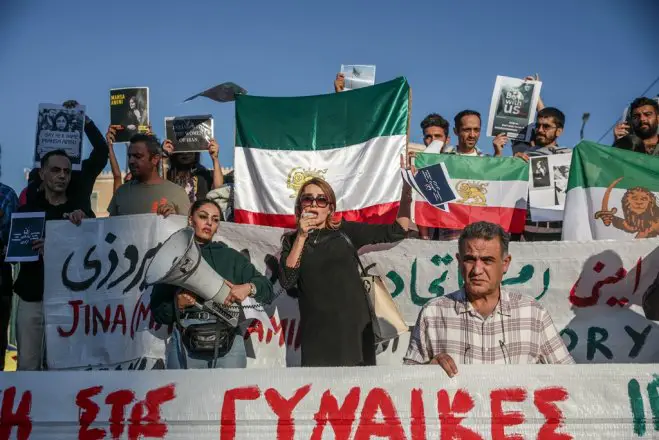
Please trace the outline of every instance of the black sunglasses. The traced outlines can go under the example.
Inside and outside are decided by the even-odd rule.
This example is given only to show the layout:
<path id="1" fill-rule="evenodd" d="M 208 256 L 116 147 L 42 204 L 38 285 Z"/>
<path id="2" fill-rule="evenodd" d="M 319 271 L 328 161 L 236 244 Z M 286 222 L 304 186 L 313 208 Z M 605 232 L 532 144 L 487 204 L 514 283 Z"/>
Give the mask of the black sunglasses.
<path id="1" fill-rule="evenodd" d="M 329 203 L 329 199 L 324 195 L 320 195 L 316 197 L 312 195 L 302 195 L 300 199 L 300 203 L 302 207 L 307 207 L 311 206 L 315 202 L 317 207 L 322 208 L 327 207 Z"/>

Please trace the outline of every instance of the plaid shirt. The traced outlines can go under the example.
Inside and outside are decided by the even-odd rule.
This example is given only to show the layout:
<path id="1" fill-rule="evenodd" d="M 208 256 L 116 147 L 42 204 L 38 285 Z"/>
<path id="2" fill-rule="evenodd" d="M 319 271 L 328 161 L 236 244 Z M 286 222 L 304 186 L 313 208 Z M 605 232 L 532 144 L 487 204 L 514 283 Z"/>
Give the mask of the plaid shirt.
<path id="1" fill-rule="evenodd" d="M 9 233 L 12 213 L 16 211 L 18 206 L 18 199 L 14 190 L 10 187 L 1 183 L 0 184 L 0 210 L 2 214 L 0 217 L 0 238 L 5 244 L 8 243 Z"/>
<path id="2" fill-rule="evenodd" d="M 533 364 L 537 363 L 560 364 L 572 364 L 574 361 L 557 331 L 548 312 L 534 300 L 518 293 L 508 291 L 502 288 L 499 302 L 492 313 L 485 319 L 477 312 L 466 298 L 464 289 L 428 302 L 421 311 L 411 337 L 408 349 L 404 359 L 405 364 L 427 364 L 435 357 L 443 353 L 449 354 L 457 364 Z"/>

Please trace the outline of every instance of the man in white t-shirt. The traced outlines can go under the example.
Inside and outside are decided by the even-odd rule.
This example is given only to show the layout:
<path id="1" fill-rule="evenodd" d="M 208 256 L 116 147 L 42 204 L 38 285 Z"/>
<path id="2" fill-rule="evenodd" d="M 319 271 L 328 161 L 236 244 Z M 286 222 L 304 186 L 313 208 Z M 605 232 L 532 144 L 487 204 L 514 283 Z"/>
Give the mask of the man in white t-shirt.
<path id="1" fill-rule="evenodd" d="M 454 121 L 455 125 L 454 132 L 458 139 L 458 146 L 445 146 L 441 152 L 447 154 L 454 154 L 470 156 L 487 156 L 477 147 L 481 132 L 481 114 L 473 110 L 463 110 L 455 116 Z M 493 146 L 495 152 L 494 157 L 501 156 L 505 143 L 500 141 L 506 136 L 503 133 L 494 138 Z"/>

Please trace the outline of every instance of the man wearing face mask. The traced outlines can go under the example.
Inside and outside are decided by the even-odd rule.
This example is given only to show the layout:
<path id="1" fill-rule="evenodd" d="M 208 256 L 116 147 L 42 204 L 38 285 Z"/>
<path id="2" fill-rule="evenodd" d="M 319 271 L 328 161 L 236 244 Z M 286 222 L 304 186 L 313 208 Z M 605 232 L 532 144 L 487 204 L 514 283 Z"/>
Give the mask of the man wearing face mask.
<path id="1" fill-rule="evenodd" d="M 200 161 L 200 153 L 196 152 L 184 152 L 176 153 L 173 142 L 168 139 L 163 144 L 163 151 L 165 155 L 165 160 L 163 161 L 164 173 L 168 180 L 182 187 L 186 192 L 192 204 L 197 200 L 205 199 L 208 192 L 212 190 L 221 187 L 224 183 L 218 156 L 219 151 L 219 147 L 215 139 L 210 139 L 209 150 L 209 154 L 212 160 L 213 166 L 212 171 L 205 168 Z"/>
<path id="2" fill-rule="evenodd" d="M 645 97 L 641 97 L 634 100 L 630 106 L 631 125 L 625 121 L 617 124 L 614 130 L 614 147 L 628 150 L 650 155 L 659 156 L 659 135 L 658 131 L 659 123 L 659 103 L 655 100 Z"/>
<path id="3" fill-rule="evenodd" d="M 463 289 L 428 302 L 421 310 L 403 362 L 409 365 L 431 364 L 440 365 L 450 378 L 458 374 L 458 364 L 573 364 L 573 360 L 546 310 L 532 298 L 502 287 L 501 281 L 509 266 L 512 258 L 508 251 L 509 235 L 498 225 L 486 222 L 477 222 L 466 227 L 459 239 L 457 259 L 464 282 Z"/>
<path id="4" fill-rule="evenodd" d="M 430 145 L 430 144 L 436 141 L 441 143 L 443 145 L 448 145 L 450 141 L 449 122 L 440 115 L 435 113 L 433 113 L 426 116 L 420 125 L 423 133 L 423 143 L 427 149 Z M 424 226 L 417 225 L 420 239 L 429 240 L 434 238 L 435 229 Z"/>

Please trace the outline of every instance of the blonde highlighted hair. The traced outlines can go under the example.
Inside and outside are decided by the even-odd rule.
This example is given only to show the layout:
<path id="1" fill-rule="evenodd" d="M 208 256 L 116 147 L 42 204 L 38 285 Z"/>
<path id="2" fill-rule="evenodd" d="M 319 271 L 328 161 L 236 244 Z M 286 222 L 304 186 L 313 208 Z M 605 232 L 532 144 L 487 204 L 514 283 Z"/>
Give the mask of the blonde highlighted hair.
<path id="1" fill-rule="evenodd" d="M 321 178 L 317 177 L 313 177 L 302 185 L 297 195 L 295 202 L 295 211 L 296 221 L 298 221 L 302 213 L 302 209 L 300 200 L 306 189 L 309 185 L 317 185 L 328 199 L 329 203 L 330 211 L 326 220 L 325 228 L 332 229 L 338 229 L 341 224 L 341 219 L 335 220 L 334 215 L 336 211 L 336 196 L 333 189 L 328 182 Z"/>

